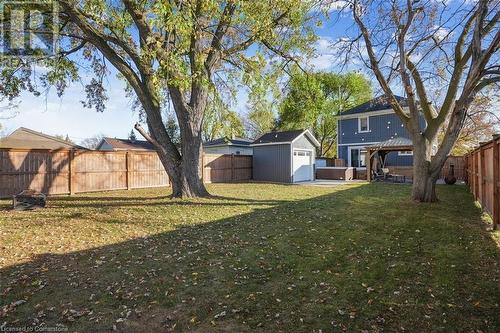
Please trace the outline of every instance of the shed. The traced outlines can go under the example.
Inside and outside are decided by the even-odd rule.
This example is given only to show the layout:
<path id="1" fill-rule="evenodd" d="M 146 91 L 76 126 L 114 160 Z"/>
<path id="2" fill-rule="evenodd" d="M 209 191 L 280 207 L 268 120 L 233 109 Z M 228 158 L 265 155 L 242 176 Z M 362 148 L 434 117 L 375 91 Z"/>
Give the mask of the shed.
<path id="1" fill-rule="evenodd" d="M 295 131 L 273 132 L 264 134 L 252 143 L 253 151 L 253 179 L 259 181 L 263 181 L 287 183 L 293 183 L 305 181 L 312 181 L 315 177 L 315 153 L 316 149 L 320 144 L 309 130 L 293 130 Z"/>

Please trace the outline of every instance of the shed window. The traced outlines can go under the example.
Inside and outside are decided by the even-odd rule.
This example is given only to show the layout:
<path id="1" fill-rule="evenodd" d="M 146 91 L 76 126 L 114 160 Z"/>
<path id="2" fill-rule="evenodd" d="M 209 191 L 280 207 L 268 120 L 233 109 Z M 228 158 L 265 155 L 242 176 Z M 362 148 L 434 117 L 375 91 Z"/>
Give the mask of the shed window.
<path id="1" fill-rule="evenodd" d="M 369 132 L 369 117 L 361 117 L 359 118 L 358 119 L 358 132 L 361 133 L 365 132 Z"/>
<path id="2" fill-rule="evenodd" d="M 294 151 L 293 154 L 295 156 L 311 156 L 311 152 L 309 151 Z"/>

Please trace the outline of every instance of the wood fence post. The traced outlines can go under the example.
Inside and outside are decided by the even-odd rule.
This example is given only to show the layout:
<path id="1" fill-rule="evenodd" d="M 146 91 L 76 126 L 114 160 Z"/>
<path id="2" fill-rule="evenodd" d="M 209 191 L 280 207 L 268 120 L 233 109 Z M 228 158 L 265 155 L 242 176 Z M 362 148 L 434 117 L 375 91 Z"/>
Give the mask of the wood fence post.
<path id="1" fill-rule="evenodd" d="M 474 191 L 473 191 L 475 199 L 478 200 L 479 196 L 479 172 L 478 168 L 479 164 L 479 151 L 475 151 L 477 152 L 474 152 L 473 164 L 474 176 Z"/>
<path id="2" fill-rule="evenodd" d="M 482 207 L 484 210 L 484 204 L 486 197 L 486 181 L 485 174 L 486 176 L 485 169 L 486 165 L 484 156 L 485 156 L 484 152 L 484 148 L 482 145 L 480 148 L 480 167 L 479 165 L 480 171 L 480 187 L 481 185 L 480 194 L 480 202 L 482 203 Z"/>
<path id="3" fill-rule="evenodd" d="M 125 158 L 126 166 L 126 186 L 127 190 L 130 190 L 131 188 L 130 180 L 131 164 L 130 151 L 127 151 L 126 154 Z"/>
<path id="4" fill-rule="evenodd" d="M 493 161 L 492 165 L 493 171 L 493 209 L 492 213 L 493 223 L 493 229 L 496 230 L 500 221 L 500 159 L 499 161 L 500 154 L 499 149 L 500 151 L 500 138 L 495 138 L 493 141 Z"/>
<path id="5" fill-rule="evenodd" d="M 69 152 L 69 174 L 68 172 L 69 177 L 68 181 L 69 187 L 69 194 L 74 196 L 75 192 L 75 167 L 74 162 L 75 152 L 72 148 Z"/>
<path id="6" fill-rule="evenodd" d="M 463 181 L 464 181 L 466 185 L 468 185 L 467 176 L 467 155 L 464 155 L 463 158 L 464 165 L 463 168 Z"/>

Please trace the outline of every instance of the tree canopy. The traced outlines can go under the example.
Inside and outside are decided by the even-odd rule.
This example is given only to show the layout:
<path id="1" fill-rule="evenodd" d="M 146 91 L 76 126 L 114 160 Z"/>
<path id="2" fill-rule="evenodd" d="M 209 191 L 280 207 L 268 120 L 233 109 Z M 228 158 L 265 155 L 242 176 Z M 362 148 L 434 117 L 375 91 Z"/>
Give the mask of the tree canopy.
<path id="1" fill-rule="evenodd" d="M 163 164 L 172 181 L 173 196 L 204 196 L 208 194 L 201 180 L 199 169 L 202 124 L 210 93 L 228 86 L 243 71 L 250 71 L 260 64 L 261 55 L 284 57 L 306 47 L 314 38 L 313 30 L 306 20 L 314 1 L 290 0 L 221 1 L 215 0 L 160 1 L 108 0 L 58 0 L 58 20 L 46 25 L 50 29 L 57 25 L 61 39 L 59 52 L 29 59 L 21 57 L 2 66 L 0 78 L 0 93 L 12 100 L 19 96 L 23 89 L 37 95 L 53 86 L 61 96 L 68 85 L 81 77 L 81 68 L 91 68 L 92 75 L 86 79 L 84 106 L 104 112 L 107 96 L 104 80 L 113 68 L 126 83 L 129 94 L 135 101 L 134 105 L 143 113 L 147 130 L 137 124 L 136 129 L 154 145 Z M 161 110 L 168 104 L 172 105 L 179 125 L 180 149 L 174 143 L 167 130 Z M 8 31 L 11 16 L 3 15 L 1 23 L 4 31 Z"/>
<path id="2" fill-rule="evenodd" d="M 343 2 L 344 7 L 340 15 L 348 14 L 353 19 L 355 28 L 347 31 L 348 35 L 337 42 L 336 49 L 340 50 L 347 65 L 356 59 L 365 65 L 373 74 L 395 111 L 410 134 L 414 148 L 414 172 L 412 196 L 414 200 L 425 202 L 437 201 L 435 185 L 448 155 L 458 138 L 474 100 L 486 87 L 500 83 L 500 66 L 498 62 L 498 50 L 500 46 L 500 31 L 498 21 L 500 17 L 499 2 L 493 0 L 463 1 L 390 1 L 350 0 Z M 405 94 L 408 107 L 404 107 L 395 97 L 396 93 Z M 421 129 L 419 120 L 421 115 L 426 119 L 426 127 Z M 443 140 L 437 141 L 439 133 L 444 128 Z M 442 96 L 436 96 L 441 90 Z M 437 142 L 437 151 L 433 150 Z"/>
<path id="3" fill-rule="evenodd" d="M 232 138 L 233 137 L 245 137 L 245 132 L 242 120 L 239 114 L 231 109 L 228 105 L 218 98 L 217 100 L 210 102 L 205 113 L 205 116 L 203 126 L 203 139 L 206 141 L 210 141 L 222 137 Z"/>
<path id="4" fill-rule="evenodd" d="M 320 143 L 317 153 L 318 156 L 327 156 L 331 157 L 336 155 L 337 123 L 337 118 L 341 112 L 370 99 L 372 95 L 370 82 L 364 75 L 353 72 L 343 74 L 320 72 L 305 73 L 295 69 L 288 83 L 286 93 L 279 110 L 279 126 L 283 129 L 311 129 L 313 133 Z"/>

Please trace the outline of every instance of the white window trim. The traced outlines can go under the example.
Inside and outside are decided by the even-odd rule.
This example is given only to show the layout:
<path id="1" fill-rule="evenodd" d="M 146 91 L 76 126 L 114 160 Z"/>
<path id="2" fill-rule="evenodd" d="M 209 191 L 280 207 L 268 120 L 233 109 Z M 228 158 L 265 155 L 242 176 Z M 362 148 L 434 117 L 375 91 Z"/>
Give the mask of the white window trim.
<path id="1" fill-rule="evenodd" d="M 358 133 L 365 133 L 370 132 L 370 121 L 369 116 L 364 116 L 362 117 L 358 117 Z M 367 120 L 367 130 L 362 131 L 361 128 L 361 120 L 362 118 L 366 118 Z"/>
<path id="2" fill-rule="evenodd" d="M 350 167 L 351 165 L 351 150 L 354 149 L 362 150 L 366 150 L 366 146 L 349 146 L 348 149 L 348 160 L 347 158 L 348 163 L 347 166 Z M 359 169 L 366 168 L 366 166 L 364 167 L 356 167 L 358 168 L 356 169 L 361 168 Z"/>
<path id="3" fill-rule="evenodd" d="M 409 150 L 411 151 L 407 151 L 403 152 L 404 151 L 398 151 L 398 156 L 413 156 L 413 151 Z M 408 153 L 404 153 L 406 152 L 407 152 Z"/>

